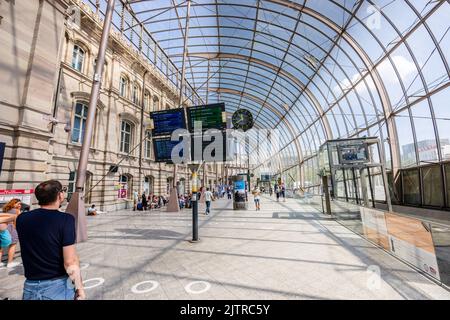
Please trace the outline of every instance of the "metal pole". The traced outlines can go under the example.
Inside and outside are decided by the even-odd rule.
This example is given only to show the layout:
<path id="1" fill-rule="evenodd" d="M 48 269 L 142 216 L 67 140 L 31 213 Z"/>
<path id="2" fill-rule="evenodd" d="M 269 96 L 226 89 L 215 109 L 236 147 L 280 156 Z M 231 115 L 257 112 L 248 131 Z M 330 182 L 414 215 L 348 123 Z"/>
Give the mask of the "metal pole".
<path id="1" fill-rule="evenodd" d="M 146 134 L 144 126 L 145 101 L 145 97 L 146 77 L 148 71 L 146 70 L 143 75 L 142 89 L 141 96 L 141 121 L 140 136 L 141 146 L 140 144 L 139 155 L 139 194 L 142 194 L 143 190 L 143 179 L 142 174 L 143 152 L 143 135 Z"/>
<path id="2" fill-rule="evenodd" d="M 199 166 L 197 165 L 192 165 L 191 167 L 192 175 L 192 179 L 191 183 L 192 187 L 192 222 L 193 234 L 192 241 L 190 242 L 194 243 L 199 242 L 198 223 L 198 204 L 200 195 L 198 193 L 198 174 Z"/>
<path id="3" fill-rule="evenodd" d="M 189 29 L 190 12 L 190 8 L 191 4 L 190 0 L 187 0 L 187 6 L 186 21 L 184 37 L 184 44 L 182 66 L 182 71 L 180 88 L 179 107 L 183 107 L 183 93 L 185 85 L 186 60 L 187 54 L 187 49 Z M 167 209 L 168 212 L 180 212 L 178 201 L 177 178 L 177 164 L 174 164 L 173 175 L 172 191 L 170 196 L 169 205 Z"/>
<path id="4" fill-rule="evenodd" d="M 183 57 L 182 62 L 182 71 L 180 89 L 179 105 L 182 107 L 183 101 L 183 93 L 185 85 L 186 80 L 185 82 L 186 61 L 187 55 L 188 37 L 189 31 L 190 11 L 191 1 L 187 0 L 187 6 L 186 21 L 184 37 Z"/>
<path id="5" fill-rule="evenodd" d="M 210 59 L 208 59 L 207 75 L 206 92 L 206 104 L 208 104 L 209 98 L 209 86 L 210 70 Z"/>
<path id="6" fill-rule="evenodd" d="M 84 188 L 90 148 L 93 132 L 95 120 L 97 101 L 98 103 L 106 51 L 108 43 L 115 0 L 108 0 L 108 2 L 98 54 L 94 77 L 92 84 L 88 113 L 82 147 L 77 170 L 76 189 L 74 194 L 73 194 L 66 210 L 66 212 L 71 213 L 76 218 L 77 242 L 83 242 L 87 240 L 87 225 L 85 212 L 84 195 Z"/>

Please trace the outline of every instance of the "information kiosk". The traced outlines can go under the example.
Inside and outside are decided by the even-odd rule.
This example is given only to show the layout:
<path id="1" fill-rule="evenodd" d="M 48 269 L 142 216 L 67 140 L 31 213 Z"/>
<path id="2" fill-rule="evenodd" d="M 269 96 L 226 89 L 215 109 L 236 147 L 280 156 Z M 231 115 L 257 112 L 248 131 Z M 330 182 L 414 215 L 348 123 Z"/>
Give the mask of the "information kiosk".
<path id="1" fill-rule="evenodd" d="M 374 137 L 362 138 L 350 139 L 330 140 L 320 147 L 319 152 L 319 174 L 322 178 L 322 184 L 326 202 L 326 212 L 331 214 L 330 205 L 329 201 L 333 199 L 337 199 L 363 206 L 375 208 L 376 201 L 386 202 L 388 210 L 392 210 L 390 196 L 387 185 L 387 175 L 379 139 Z"/>

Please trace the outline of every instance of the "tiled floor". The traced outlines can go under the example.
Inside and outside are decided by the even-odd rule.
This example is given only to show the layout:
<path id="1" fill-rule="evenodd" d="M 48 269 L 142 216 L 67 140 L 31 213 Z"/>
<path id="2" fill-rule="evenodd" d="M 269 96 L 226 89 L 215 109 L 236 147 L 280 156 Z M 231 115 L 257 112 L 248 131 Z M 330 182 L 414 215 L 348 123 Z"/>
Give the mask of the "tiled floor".
<path id="1" fill-rule="evenodd" d="M 263 211 L 232 211 L 230 202 L 222 199 L 213 203 L 213 214 L 209 216 L 200 215 L 200 232 L 201 242 L 193 244 L 188 241 L 191 237 L 191 210 L 179 214 L 160 212 L 139 213 L 128 211 L 109 213 L 103 216 L 89 217 L 89 241 L 78 245 L 83 271 L 88 297 L 92 299 L 313 299 L 450 299 L 449 292 L 335 222 L 317 214 L 313 208 L 292 199 L 280 204 L 264 197 L 262 203 Z M 24 279 L 22 266 L 12 270 L 0 269 L 0 298 L 20 299 Z M 380 278 L 371 270 L 380 271 Z"/>

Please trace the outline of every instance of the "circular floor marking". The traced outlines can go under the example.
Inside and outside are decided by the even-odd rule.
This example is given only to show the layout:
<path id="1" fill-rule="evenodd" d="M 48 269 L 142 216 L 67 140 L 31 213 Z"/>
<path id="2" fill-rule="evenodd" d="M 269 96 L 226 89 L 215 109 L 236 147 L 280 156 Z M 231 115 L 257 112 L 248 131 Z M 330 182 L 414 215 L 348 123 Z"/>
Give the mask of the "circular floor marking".
<path id="1" fill-rule="evenodd" d="M 211 284 L 205 281 L 195 281 L 190 283 L 185 287 L 185 291 L 192 294 L 201 294 L 206 292 L 211 289 Z M 192 287 L 193 286 L 198 284 L 201 284 L 205 286 L 205 288 L 201 290 L 193 290 Z"/>
<path id="2" fill-rule="evenodd" d="M 135 284 L 131 289 L 131 291 L 136 294 L 142 294 L 150 292 L 154 290 L 159 286 L 159 282 L 151 280 L 147 280 L 149 281 L 145 281 Z M 147 284 L 151 284 L 151 287 L 147 289 L 137 289 L 141 286 L 145 285 Z"/>
<path id="3" fill-rule="evenodd" d="M 101 285 L 105 282 L 105 279 L 101 278 L 91 278 L 93 279 L 88 279 L 83 281 L 84 289 L 89 289 L 94 288 Z M 90 282 L 96 282 L 95 284 L 88 286 L 85 284 Z"/>
<path id="4" fill-rule="evenodd" d="M 88 268 L 90 265 L 89 263 L 83 263 L 81 264 L 80 265 L 80 270 L 84 270 Z"/>

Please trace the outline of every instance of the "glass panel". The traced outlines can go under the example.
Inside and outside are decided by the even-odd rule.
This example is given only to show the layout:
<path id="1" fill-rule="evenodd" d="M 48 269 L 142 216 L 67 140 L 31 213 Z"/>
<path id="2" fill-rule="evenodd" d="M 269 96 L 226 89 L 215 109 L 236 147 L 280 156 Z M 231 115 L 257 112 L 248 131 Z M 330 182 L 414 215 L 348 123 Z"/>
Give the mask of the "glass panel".
<path id="1" fill-rule="evenodd" d="M 415 148 L 414 139 L 411 127 L 411 123 L 408 110 L 401 113 L 397 116 L 395 118 L 396 123 L 400 150 L 401 156 L 401 161 L 402 167 L 407 167 L 416 164 L 416 152 Z"/>
<path id="2" fill-rule="evenodd" d="M 445 174 L 446 190 L 445 190 L 447 202 L 447 207 L 450 207 L 450 171 L 450 164 L 445 164 L 444 166 Z"/>
<path id="3" fill-rule="evenodd" d="M 404 203 L 412 205 L 420 205 L 421 201 L 420 191 L 419 178 L 419 171 L 416 169 L 412 170 L 406 170 L 402 172 L 403 194 Z"/>
<path id="4" fill-rule="evenodd" d="M 423 189 L 423 197 L 424 195 L 423 204 L 425 205 L 442 207 L 444 204 L 444 194 L 442 191 L 442 183 L 441 166 L 432 166 L 428 167 L 422 168 Z"/>

